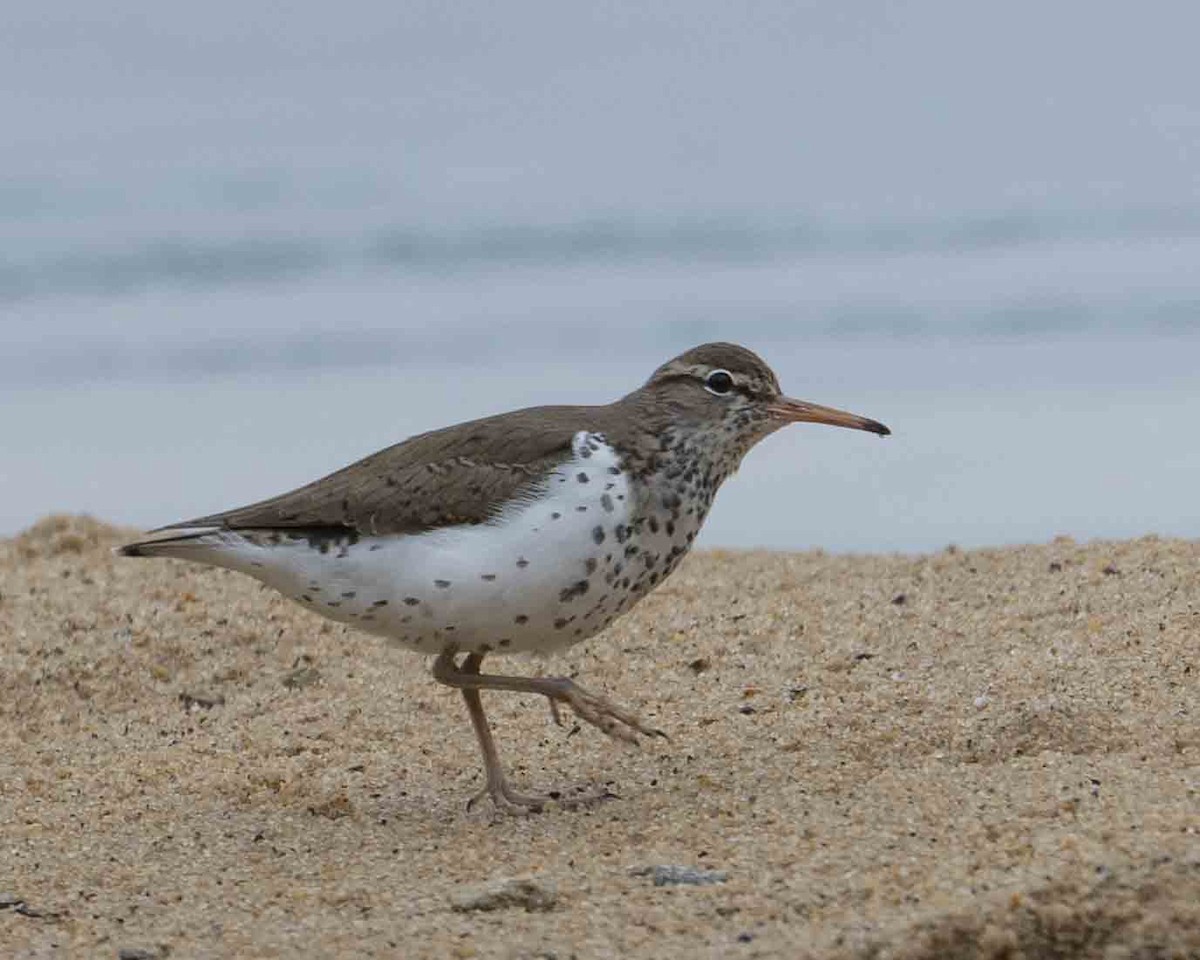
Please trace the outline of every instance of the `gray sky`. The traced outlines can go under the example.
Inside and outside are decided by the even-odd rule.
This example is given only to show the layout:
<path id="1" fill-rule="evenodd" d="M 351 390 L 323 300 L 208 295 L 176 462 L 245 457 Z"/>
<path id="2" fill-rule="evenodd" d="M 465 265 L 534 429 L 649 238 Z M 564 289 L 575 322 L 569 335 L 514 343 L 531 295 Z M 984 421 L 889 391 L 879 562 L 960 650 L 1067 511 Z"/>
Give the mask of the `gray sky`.
<path id="1" fill-rule="evenodd" d="M 1194 203 L 1200 183 L 1200 73 L 1195 52 L 1200 6 L 1185 0 L 1146 4 L 913 2 L 598 3 L 370 2 L 268 4 L 216 0 L 199 6 L 128 0 L 100 5 L 80 2 L 9 5 L 0 34 L 0 110 L 8 132 L 1 162 L 9 187 L 32 183 L 85 187 L 99 182 L 148 189 L 189 177 L 280 176 L 337 185 L 415 218 L 462 220 L 493 217 L 555 220 L 615 211 L 769 211 L 793 208 L 852 217 L 1020 207 L 1113 207 Z"/>

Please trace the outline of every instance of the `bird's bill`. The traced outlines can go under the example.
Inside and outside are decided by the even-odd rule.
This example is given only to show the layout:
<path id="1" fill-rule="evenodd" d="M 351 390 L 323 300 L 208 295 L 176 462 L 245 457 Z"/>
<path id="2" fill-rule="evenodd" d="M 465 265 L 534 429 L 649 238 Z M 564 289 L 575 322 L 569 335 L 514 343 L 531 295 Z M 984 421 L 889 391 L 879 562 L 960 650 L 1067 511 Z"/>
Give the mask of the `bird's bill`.
<path id="1" fill-rule="evenodd" d="M 867 431 L 883 436 L 888 436 L 891 432 L 888 427 L 877 421 L 837 409 L 786 397 L 773 402 L 769 408 L 770 414 L 775 418 L 785 423 L 798 422 L 812 422 Z"/>

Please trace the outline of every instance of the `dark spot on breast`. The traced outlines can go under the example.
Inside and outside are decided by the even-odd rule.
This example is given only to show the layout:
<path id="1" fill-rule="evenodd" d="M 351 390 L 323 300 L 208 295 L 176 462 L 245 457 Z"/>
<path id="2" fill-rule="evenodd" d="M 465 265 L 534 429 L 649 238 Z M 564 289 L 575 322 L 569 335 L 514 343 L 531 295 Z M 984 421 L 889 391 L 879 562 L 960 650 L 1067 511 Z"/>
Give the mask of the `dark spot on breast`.
<path id="1" fill-rule="evenodd" d="M 651 517 L 648 523 L 649 529 L 652 534 L 657 534 L 659 531 L 659 524 L 657 518 Z"/>
<path id="2" fill-rule="evenodd" d="M 600 502 L 603 509 L 607 512 L 613 512 L 615 506 L 610 495 L 606 493 L 601 496 Z"/>
<path id="3" fill-rule="evenodd" d="M 615 528 L 615 536 L 618 543 L 625 543 L 630 534 L 630 526 L 619 524 Z"/>
<path id="4" fill-rule="evenodd" d="M 528 567 L 530 562 L 524 557 L 520 557 L 516 562 L 516 566 L 521 569 Z"/>
<path id="5" fill-rule="evenodd" d="M 576 478 L 579 483 L 589 483 L 589 478 L 587 473 L 581 471 L 578 473 Z"/>
<path id="6" fill-rule="evenodd" d="M 586 512 L 588 508 L 586 505 L 579 505 L 575 508 L 578 513 Z"/>
<path id="7" fill-rule="evenodd" d="M 342 592 L 341 596 L 346 599 L 352 599 L 356 597 L 356 591 L 346 591 Z"/>
<path id="8" fill-rule="evenodd" d="M 413 606 L 417 605 L 421 602 L 418 598 L 414 597 L 408 597 L 404 598 L 405 605 Z"/>
<path id="9" fill-rule="evenodd" d="M 617 466 L 611 466 L 607 468 L 609 474 L 615 476 L 619 476 L 621 473 L 621 468 Z"/>
<path id="10" fill-rule="evenodd" d="M 562 514 L 556 511 L 551 513 L 551 519 L 554 520 L 561 519 Z"/>
<path id="11" fill-rule="evenodd" d="M 486 574 L 481 574 L 481 580 L 490 582 L 496 580 L 496 574 L 492 573 L 488 573 Z"/>
<path id="12" fill-rule="evenodd" d="M 382 607 L 388 605 L 389 601 L 385 599 L 381 599 L 373 602 L 372 607 Z"/>
<path id="13" fill-rule="evenodd" d="M 593 542 L 598 545 L 603 543 L 605 539 L 605 533 L 602 526 L 597 525 L 597 526 L 593 528 L 592 535 Z"/>
<path id="14" fill-rule="evenodd" d="M 327 601 L 327 606 L 332 607 L 340 607 L 341 604 L 340 601 Z"/>
<path id="15" fill-rule="evenodd" d="M 451 586 L 451 582 L 447 580 L 439 579 L 434 579 L 434 585 L 438 588 L 444 589 Z"/>
<path id="16" fill-rule="evenodd" d="M 674 536 L 675 530 L 675 523 L 672 521 L 668 521 L 665 526 L 666 532 L 668 536 Z"/>
<path id="17" fill-rule="evenodd" d="M 512 643 L 512 638 L 501 638 L 498 642 L 500 647 L 509 647 Z"/>
<path id="18" fill-rule="evenodd" d="M 560 602 L 568 602 L 587 593 L 589 588 L 589 580 L 580 580 L 561 590 L 559 598 Z"/>
<path id="19" fill-rule="evenodd" d="M 306 602 L 312 602 L 312 598 L 309 594 L 305 594 L 301 596 L 302 600 Z"/>
<path id="20" fill-rule="evenodd" d="M 593 574 L 596 570 L 599 562 L 594 558 L 588 558 L 585 562 L 585 568 L 588 574 Z"/>
<path id="21" fill-rule="evenodd" d="M 558 618 L 554 620 L 553 625 L 555 629 L 562 629 L 568 625 L 569 620 L 565 618 Z"/>
<path id="22" fill-rule="evenodd" d="M 382 544 L 373 544 L 369 546 L 369 552 L 374 552 L 382 549 Z"/>
<path id="23" fill-rule="evenodd" d="M 635 544 L 629 544 L 625 549 L 624 554 L 626 558 L 636 556 L 639 551 L 639 547 Z"/>
<path id="24" fill-rule="evenodd" d="M 523 625 L 527 623 L 529 619 L 528 615 L 523 614 L 519 614 L 514 617 L 514 622 L 518 625 Z"/>

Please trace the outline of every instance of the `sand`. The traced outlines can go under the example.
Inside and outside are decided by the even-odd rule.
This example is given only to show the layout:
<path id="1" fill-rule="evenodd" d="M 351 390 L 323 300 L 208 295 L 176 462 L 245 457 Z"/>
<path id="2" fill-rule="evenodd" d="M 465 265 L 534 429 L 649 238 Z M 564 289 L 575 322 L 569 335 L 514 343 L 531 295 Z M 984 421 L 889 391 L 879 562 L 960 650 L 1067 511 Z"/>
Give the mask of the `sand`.
<path id="1" fill-rule="evenodd" d="M 606 783 L 618 797 L 591 808 L 515 817 L 463 806 L 482 781 L 476 747 L 459 695 L 431 682 L 425 660 L 321 620 L 233 573 L 110 555 L 123 532 L 83 518 L 50 518 L 0 547 L 0 957 L 774 957 L 1200 957 L 1200 543 L 1157 539 L 901 556 L 702 552 L 608 633 L 550 661 L 496 658 L 494 668 L 569 673 L 661 726 L 672 738 L 629 749 L 590 728 L 554 727 L 543 701 L 485 693 L 502 753 L 518 784 L 534 788 Z"/>

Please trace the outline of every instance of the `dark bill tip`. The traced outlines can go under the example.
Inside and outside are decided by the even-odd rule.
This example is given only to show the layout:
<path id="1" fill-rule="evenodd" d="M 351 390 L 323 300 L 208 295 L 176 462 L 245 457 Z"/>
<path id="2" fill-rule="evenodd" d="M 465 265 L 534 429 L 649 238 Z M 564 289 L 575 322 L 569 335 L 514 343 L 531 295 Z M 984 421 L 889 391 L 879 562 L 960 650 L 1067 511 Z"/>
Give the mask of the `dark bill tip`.
<path id="1" fill-rule="evenodd" d="M 892 433 L 887 426 L 875 420 L 834 408 L 788 398 L 782 398 L 771 404 L 770 411 L 773 416 L 785 422 L 812 422 L 872 432 L 880 436 L 888 436 Z"/>

